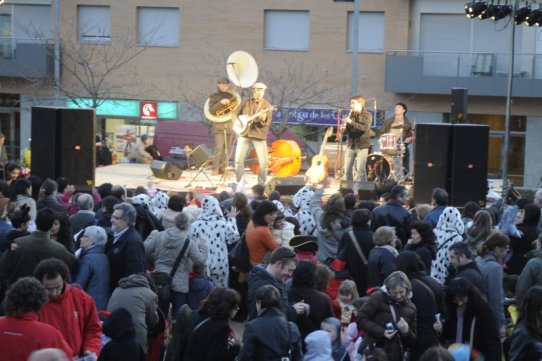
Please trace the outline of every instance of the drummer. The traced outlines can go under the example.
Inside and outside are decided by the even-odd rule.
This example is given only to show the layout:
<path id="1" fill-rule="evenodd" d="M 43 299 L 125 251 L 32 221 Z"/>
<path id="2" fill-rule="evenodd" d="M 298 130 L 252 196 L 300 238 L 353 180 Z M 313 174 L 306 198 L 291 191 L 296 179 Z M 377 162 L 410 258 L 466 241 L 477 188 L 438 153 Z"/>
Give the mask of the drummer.
<path id="1" fill-rule="evenodd" d="M 381 130 L 382 135 L 391 133 L 395 138 L 398 145 L 404 144 L 404 151 L 402 155 L 402 164 L 405 170 L 409 172 L 409 159 L 410 155 L 409 146 L 413 142 L 412 131 L 412 126 L 406 115 L 408 108 L 404 103 L 396 103 L 394 111 L 394 117 L 385 120 Z"/>

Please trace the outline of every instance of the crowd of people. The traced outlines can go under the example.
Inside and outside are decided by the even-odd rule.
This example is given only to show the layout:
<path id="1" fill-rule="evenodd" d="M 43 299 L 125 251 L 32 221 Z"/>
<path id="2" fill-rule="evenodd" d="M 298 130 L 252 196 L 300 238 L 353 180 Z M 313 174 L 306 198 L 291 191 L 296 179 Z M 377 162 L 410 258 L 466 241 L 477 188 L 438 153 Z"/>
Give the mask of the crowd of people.
<path id="1" fill-rule="evenodd" d="M 431 204 L 412 204 L 407 188 L 395 184 L 379 203 L 357 199 L 353 194 L 334 194 L 324 200 L 322 188 L 304 186 L 290 199 L 275 191 L 267 195 L 259 184 L 248 193 L 221 194 L 175 193 L 140 187 L 130 191 L 119 185 L 103 184 L 91 193 L 77 193 L 65 178 L 42 180 L 18 177 L 0 183 L 0 286 L 3 316 L 0 320 L 0 355 L 10 360 L 87 360 L 317 360 L 334 361 L 367 359 L 398 361 L 483 359 L 487 361 L 501 361 L 504 354 L 510 361 L 539 360 L 542 356 L 542 247 L 541 224 L 542 188 L 531 200 L 519 199 L 511 206 L 483 208 L 471 201 L 460 209 L 450 206 L 446 190 L 434 189 Z M 230 260 L 237 242 L 246 243 L 248 270 L 237 269 Z M 231 321 L 245 322 L 243 336 L 235 333 Z"/>

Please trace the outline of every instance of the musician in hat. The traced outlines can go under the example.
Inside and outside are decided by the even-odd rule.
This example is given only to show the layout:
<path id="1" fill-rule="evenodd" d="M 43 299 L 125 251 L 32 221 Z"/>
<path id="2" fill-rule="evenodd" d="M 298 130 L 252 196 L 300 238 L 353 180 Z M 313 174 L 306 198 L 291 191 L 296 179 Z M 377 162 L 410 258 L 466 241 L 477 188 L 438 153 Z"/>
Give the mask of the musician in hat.
<path id="1" fill-rule="evenodd" d="M 232 120 L 239 125 L 246 122 L 246 126 L 240 126 L 245 130 L 240 132 L 235 155 L 235 162 L 237 181 L 239 182 L 243 176 L 245 159 L 252 144 L 256 152 L 259 165 L 258 180 L 258 184 L 264 185 L 266 181 L 268 166 L 267 134 L 272 121 L 273 111 L 273 107 L 264 97 L 267 86 L 263 83 L 259 82 L 252 85 L 252 90 L 253 94 L 251 98 L 243 100 L 240 106 L 232 112 Z"/>
<path id="2" fill-rule="evenodd" d="M 300 260 L 308 260 L 318 264 L 318 260 L 316 256 L 316 253 L 318 250 L 317 236 L 301 235 L 296 235 L 290 239 L 289 244 L 296 254 L 297 258 Z"/>
<path id="3" fill-rule="evenodd" d="M 227 163 L 231 144 L 233 132 L 231 119 L 224 122 L 213 122 L 213 131 L 215 138 L 215 144 L 212 175 L 223 174 Z M 229 79 L 222 77 L 217 80 L 217 92 L 213 93 L 209 98 L 209 110 L 211 114 L 216 115 L 217 112 L 231 105 L 235 101 L 235 97 L 232 97 L 232 93 L 228 92 L 230 85 Z"/>
<path id="4" fill-rule="evenodd" d="M 409 146 L 413 142 L 412 125 L 406 116 L 408 108 L 404 103 L 396 103 L 394 110 L 394 117 L 385 120 L 382 127 L 381 132 L 383 134 L 393 134 L 400 145 L 401 141 L 405 148 L 402 155 L 402 163 L 405 170 L 409 172 L 409 159 L 410 155 Z"/>

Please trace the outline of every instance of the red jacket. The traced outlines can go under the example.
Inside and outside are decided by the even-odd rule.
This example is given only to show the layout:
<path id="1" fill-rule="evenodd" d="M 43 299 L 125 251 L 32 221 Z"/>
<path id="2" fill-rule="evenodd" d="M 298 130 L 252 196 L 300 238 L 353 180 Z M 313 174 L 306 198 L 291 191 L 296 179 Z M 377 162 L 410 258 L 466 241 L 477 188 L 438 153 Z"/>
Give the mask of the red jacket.
<path id="1" fill-rule="evenodd" d="M 38 321 L 38 315 L 33 312 L 23 313 L 21 318 L 15 317 L 0 317 L 0 356 L 2 360 L 19 361 L 26 361 L 29 356 L 33 351 L 45 348 L 57 348 L 62 350 L 68 355 L 72 355 L 72 350 L 63 338 L 61 333 L 53 327 L 47 324 Z"/>
<path id="2" fill-rule="evenodd" d="M 98 355 L 101 347 L 101 327 L 94 300 L 81 289 L 65 284 L 64 291 L 61 295 L 58 300 L 49 300 L 43 307 L 39 315 L 40 321 L 44 322 L 53 326 L 60 331 L 73 350 L 72 356 L 79 356 L 83 355 L 84 351 L 90 351 Z"/>

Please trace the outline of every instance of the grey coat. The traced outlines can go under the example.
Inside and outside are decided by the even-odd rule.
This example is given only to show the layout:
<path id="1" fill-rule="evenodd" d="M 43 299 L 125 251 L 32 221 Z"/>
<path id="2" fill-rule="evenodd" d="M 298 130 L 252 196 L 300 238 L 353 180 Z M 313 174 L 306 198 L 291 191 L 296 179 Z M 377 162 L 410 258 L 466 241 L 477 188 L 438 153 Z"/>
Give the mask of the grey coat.
<path id="1" fill-rule="evenodd" d="M 529 260 L 523 270 L 519 276 L 517 280 L 515 293 L 516 303 L 520 304 L 526 292 L 530 287 L 535 285 L 542 286 L 542 249 L 537 249 L 528 252 L 524 256 L 529 259 Z"/>
<path id="2" fill-rule="evenodd" d="M 155 326 L 159 322 L 158 307 L 158 297 L 150 288 L 148 283 L 146 277 L 142 275 L 136 274 L 123 278 L 119 282 L 119 287 L 116 288 L 110 298 L 108 305 L 107 310 L 111 312 L 118 308 L 125 308 L 131 314 L 136 336 L 136 342 L 141 346 L 145 353 L 147 352 L 147 330 Z"/>
<path id="3" fill-rule="evenodd" d="M 317 240 L 318 246 L 317 257 L 320 262 L 325 263 L 327 259 L 331 258 L 333 259 L 337 257 L 337 254 L 339 242 L 342 238 L 344 233 L 351 229 L 344 226 L 349 224 L 345 215 L 345 219 L 336 219 L 332 224 L 331 229 L 324 228 L 321 223 L 321 218 L 324 212 L 321 205 L 321 200 L 323 192 L 323 189 L 317 189 L 314 193 L 311 199 L 311 205 L 312 215 L 316 224 L 317 229 L 316 230 Z"/>
<path id="4" fill-rule="evenodd" d="M 189 289 L 189 280 L 188 276 L 191 271 L 193 263 L 204 265 L 207 259 L 208 246 L 187 240 L 187 231 L 174 227 L 161 232 L 152 232 L 144 242 L 145 250 L 146 255 L 154 253 L 155 257 L 155 270 L 161 272 L 171 273 L 175 261 L 186 241 L 190 242 L 172 281 L 172 289 L 177 292 L 188 293 Z"/>
<path id="5" fill-rule="evenodd" d="M 482 275 L 482 277 L 486 290 L 488 302 L 494 312 L 499 327 L 503 327 L 505 323 L 504 308 L 504 292 L 502 284 L 503 276 L 503 269 L 501 265 L 494 254 L 495 253 L 489 252 L 485 256 L 476 258 L 476 261 Z"/>

